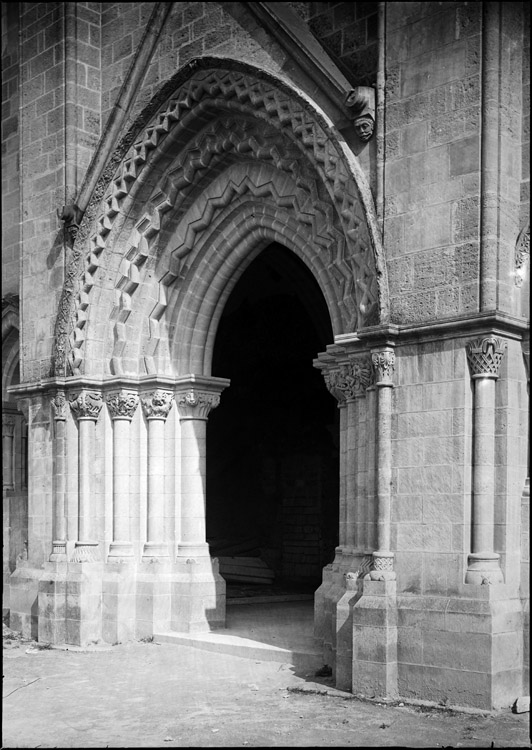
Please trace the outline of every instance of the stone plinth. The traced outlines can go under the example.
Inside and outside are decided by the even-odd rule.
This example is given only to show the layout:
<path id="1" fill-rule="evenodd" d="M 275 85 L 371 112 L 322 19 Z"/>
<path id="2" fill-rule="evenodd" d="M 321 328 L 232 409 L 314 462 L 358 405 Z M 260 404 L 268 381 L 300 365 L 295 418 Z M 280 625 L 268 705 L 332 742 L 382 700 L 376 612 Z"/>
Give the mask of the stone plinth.
<path id="1" fill-rule="evenodd" d="M 226 602 L 225 581 L 219 573 L 217 559 L 208 557 L 196 557 L 198 558 L 177 559 L 171 581 L 171 630 L 178 632 L 200 632 L 225 626 L 225 606 Z"/>
<path id="2" fill-rule="evenodd" d="M 352 692 L 375 698 L 393 698 L 397 696 L 397 610 L 396 581 L 390 580 L 375 581 L 364 579 L 362 586 L 362 595 L 356 602 L 352 612 L 353 629 L 352 634 Z"/>
<path id="3" fill-rule="evenodd" d="M 453 705 L 466 705 L 487 710 L 509 707 L 517 695 L 522 694 L 523 620 L 522 607 L 516 590 L 505 584 L 466 586 L 460 597 L 414 597 L 402 596 L 398 598 L 398 693 L 405 698 L 419 697 L 436 702 L 447 702 Z"/>

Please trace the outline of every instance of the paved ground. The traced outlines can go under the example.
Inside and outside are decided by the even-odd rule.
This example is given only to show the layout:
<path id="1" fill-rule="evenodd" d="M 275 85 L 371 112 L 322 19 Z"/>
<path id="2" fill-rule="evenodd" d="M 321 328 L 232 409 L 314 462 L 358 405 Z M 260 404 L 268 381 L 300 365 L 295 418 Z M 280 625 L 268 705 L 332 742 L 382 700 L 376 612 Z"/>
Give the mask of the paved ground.
<path id="1" fill-rule="evenodd" d="M 316 657 L 296 658 L 297 666 L 281 659 L 279 654 L 262 659 L 206 651 L 194 645 L 137 642 L 112 646 L 93 646 L 88 649 L 51 649 L 22 639 L 12 632 L 4 632 L 3 748 L 207 747 L 256 746 L 379 747 L 530 747 L 529 714 L 514 714 L 509 710 L 483 715 L 402 705 L 385 705 L 361 701 L 331 687 L 331 678 L 316 676 Z"/>

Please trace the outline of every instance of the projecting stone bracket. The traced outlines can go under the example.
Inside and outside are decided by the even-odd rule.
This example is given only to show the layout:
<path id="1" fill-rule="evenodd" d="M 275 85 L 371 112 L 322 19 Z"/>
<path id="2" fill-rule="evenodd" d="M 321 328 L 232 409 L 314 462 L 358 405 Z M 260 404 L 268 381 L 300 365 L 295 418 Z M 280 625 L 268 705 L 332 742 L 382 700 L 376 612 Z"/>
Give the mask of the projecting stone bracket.
<path id="1" fill-rule="evenodd" d="M 373 135 L 375 127 L 375 91 L 372 87 L 360 86 L 351 90 L 346 94 L 345 103 L 349 110 L 353 116 L 353 126 L 356 134 L 360 140 L 364 143 L 368 142 Z"/>
<path id="2" fill-rule="evenodd" d="M 64 222 L 64 230 L 65 236 L 68 240 L 71 247 L 74 244 L 79 228 L 83 214 L 80 208 L 75 204 L 70 204 L 62 207 L 61 211 L 57 210 L 57 214 L 60 220 Z"/>

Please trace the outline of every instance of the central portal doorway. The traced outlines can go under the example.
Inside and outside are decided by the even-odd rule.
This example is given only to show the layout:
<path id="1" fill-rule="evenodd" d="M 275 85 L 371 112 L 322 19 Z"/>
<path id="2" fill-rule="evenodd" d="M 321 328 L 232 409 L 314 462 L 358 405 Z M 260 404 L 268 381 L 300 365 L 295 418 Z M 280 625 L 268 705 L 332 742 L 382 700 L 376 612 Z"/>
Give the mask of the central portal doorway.
<path id="1" fill-rule="evenodd" d="M 272 243 L 247 268 L 226 302 L 214 344 L 212 375 L 231 378 L 231 386 L 223 393 L 219 407 L 210 414 L 207 433 L 206 525 L 211 555 L 220 559 L 220 572 L 227 582 L 227 597 L 310 594 L 321 584 L 322 567 L 333 560 L 338 538 L 339 425 L 337 404 L 326 388 L 321 374 L 313 367 L 313 360 L 334 338 L 323 294 L 310 271 L 290 250 Z"/>

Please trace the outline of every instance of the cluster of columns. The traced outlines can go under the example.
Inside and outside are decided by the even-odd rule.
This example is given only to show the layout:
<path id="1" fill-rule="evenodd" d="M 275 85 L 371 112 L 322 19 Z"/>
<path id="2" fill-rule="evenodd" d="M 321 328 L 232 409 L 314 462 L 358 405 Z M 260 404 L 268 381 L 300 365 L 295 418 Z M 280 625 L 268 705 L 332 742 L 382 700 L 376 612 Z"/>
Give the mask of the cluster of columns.
<path id="1" fill-rule="evenodd" d="M 394 346 L 388 345 L 373 351 L 369 355 L 353 355 L 341 364 L 325 370 L 324 375 L 327 387 L 337 400 L 340 411 L 340 491 L 339 554 L 347 556 L 351 553 L 373 556 L 370 577 L 382 580 L 394 578 L 393 561 L 394 557 L 391 547 L 391 473 L 392 469 L 391 430 L 393 374 L 395 363 Z M 370 424 L 375 424 L 376 453 L 374 465 L 376 476 L 376 511 L 370 500 L 370 489 L 367 485 L 368 470 L 373 462 L 371 456 L 364 457 L 364 451 L 373 444 L 369 439 L 369 430 L 362 432 L 361 423 Z M 364 409 L 366 419 L 362 419 Z"/>
<path id="2" fill-rule="evenodd" d="M 2 437 L 3 459 L 3 489 L 10 490 L 14 488 L 14 459 L 15 455 L 14 446 L 14 441 L 15 421 L 14 417 L 8 414 L 2 414 Z"/>
<path id="3" fill-rule="evenodd" d="M 54 432 L 53 539 L 50 561 L 58 561 L 67 559 L 67 452 L 66 425 L 69 408 L 77 423 L 78 494 L 77 537 L 70 560 L 74 562 L 89 562 L 100 560 L 100 549 L 95 522 L 92 492 L 95 427 L 105 402 L 112 422 L 113 499 L 112 540 L 109 546 L 108 561 L 126 561 L 135 555 L 131 533 L 130 480 L 131 472 L 131 423 L 140 402 L 147 424 L 147 518 L 146 539 L 142 553 L 143 559 L 168 558 L 169 550 L 165 532 L 164 483 L 164 433 L 166 421 L 175 400 L 181 426 L 181 480 L 180 537 L 176 556 L 198 557 L 209 556 L 205 531 L 206 422 L 210 411 L 219 404 L 221 391 L 230 383 L 227 379 L 198 376 L 180 377 L 173 387 L 153 387 L 148 390 L 128 387 L 118 387 L 101 390 L 89 387 L 71 391 L 67 396 L 64 390 L 57 390 L 51 401 L 55 427 Z"/>
<path id="4" fill-rule="evenodd" d="M 393 342 L 363 354 L 346 354 L 344 347 L 337 354 L 320 356 L 315 365 L 322 369 L 327 387 L 337 400 L 340 411 L 340 491 L 339 554 L 348 558 L 351 551 L 373 556 L 369 578 L 373 580 L 395 580 L 394 554 L 391 548 L 392 397 L 395 355 Z M 495 385 L 507 344 L 503 339 L 489 335 L 467 342 L 466 354 L 474 387 L 473 415 L 472 516 L 471 548 L 465 582 L 481 584 L 503 582 L 498 554 L 494 550 L 495 444 Z M 374 509 L 370 501 L 372 491 L 364 482 L 369 473 L 361 471 L 362 452 L 360 444 L 366 442 L 373 447 L 372 436 L 367 428 L 368 424 L 374 424 L 375 452 L 374 456 L 375 490 Z M 363 399 L 366 410 L 366 430 L 362 431 Z M 373 459 L 369 456 L 367 470 Z"/>

